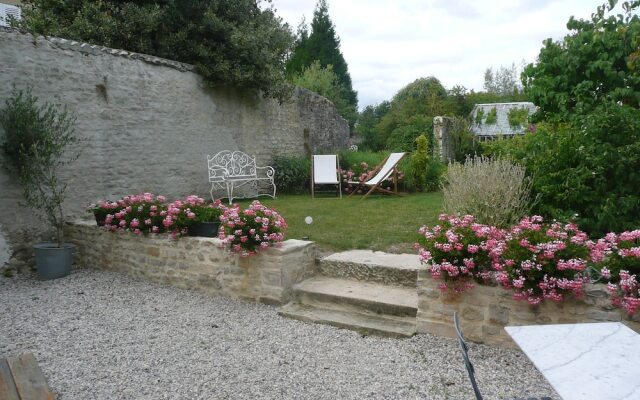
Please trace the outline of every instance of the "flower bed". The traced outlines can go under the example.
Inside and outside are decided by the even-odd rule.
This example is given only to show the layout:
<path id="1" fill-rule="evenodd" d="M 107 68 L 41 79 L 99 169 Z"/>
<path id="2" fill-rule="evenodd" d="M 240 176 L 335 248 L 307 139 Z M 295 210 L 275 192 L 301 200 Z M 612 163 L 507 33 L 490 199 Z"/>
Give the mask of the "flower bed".
<path id="1" fill-rule="evenodd" d="M 546 223 L 538 216 L 523 219 L 520 223 L 506 230 L 476 223 L 472 216 L 461 217 L 442 215 L 440 224 L 433 227 L 422 226 L 419 231 L 421 238 L 416 247 L 426 268 L 420 271 L 418 277 L 419 302 L 417 316 L 417 331 L 453 337 L 452 314 L 458 312 L 465 333 L 471 340 L 510 346 L 514 345 L 503 328 L 508 325 L 550 324 L 621 321 L 640 333 L 640 296 L 636 275 L 640 270 L 640 231 L 611 234 L 600 240 L 592 241 L 573 224 Z M 608 281 L 607 284 L 593 282 Z"/>
<path id="2" fill-rule="evenodd" d="M 167 204 L 165 196 L 156 196 L 148 192 L 137 195 L 130 195 L 116 201 L 103 200 L 90 206 L 88 210 L 93 213 L 99 226 L 110 232 L 129 231 L 137 235 L 169 233 L 175 239 L 184 234 L 196 223 L 217 222 L 223 224 L 223 229 L 218 230 L 218 237 L 222 239 L 221 246 L 226 246 L 233 252 L 246 256 L 254 255 L 260 250 L 279 245 L 284 239 L 284 231 L 287 225 L 284 219 L 277 212 L 266 207 L 256 200 L 244 211 L 236 204 L 228 208 L 218 200 L 210 204 L 194 194 Z"/>

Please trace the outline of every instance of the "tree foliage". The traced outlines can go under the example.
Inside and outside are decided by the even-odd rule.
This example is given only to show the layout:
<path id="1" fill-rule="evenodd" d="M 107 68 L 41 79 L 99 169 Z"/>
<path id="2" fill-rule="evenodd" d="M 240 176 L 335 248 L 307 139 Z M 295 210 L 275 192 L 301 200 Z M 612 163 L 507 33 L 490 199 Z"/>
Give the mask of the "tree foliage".
<path id="1" fill-rule="evenodd" d="M 359 113 L 356 128 L 356 133 L 361 139 L 361 147 L 366 150 L 373 151 L 381 151 L 384 147 L 384 143 L 377 133 L 377 127 L 383 117 L 389 112 L 391 105 L 390 101 L 384 101 L 376 105 L 370 105 L 364 108 L 362 112 Z"/>
<path id="2" fill-rule="evenodd" d="M 640 5 L 638 0 L 622 3 L 624 13 L 613 15 L 608 14 L 615 6 L 618 0 L 611 0 L 608 4 L 598 7 L 589 20 L 570 18 L 567 27 L 571 32 L 561 41 L 546 40 L 539 54 L 537 63 L 528 65 L 523 74 L 525 92 L 540 109 L 538 119 L 566 121 L 570 120 L 576 115 L 584 115 L 606 101 L 619 102 L 636 108 L 640 107 L 640 18 L 636 11 Z"/>
<path id="3" fill-rule="evenodd" d="M 576 125 L 564 123 L 539 123 L 535 132 L 516 139 L 498 141 L 488 145 L 490 154 L 508 156 L 525 166 L 534 178 L 533 189 L 540 197 L 536 212 L 563 220 L 575 219 L 583 229 L 595 235 L 602 235 L 612 231 L 634 230 L 640 225 L 640 156 L 640 109 L 608 102 L 596 107 L 592 112 L 576 117 Z"/>
<path id="4" fill-rule="evenodd" d="M 303 72 L 317 60 L 323 68 L 331 65 L 340 85 L 343 98 L 353 109 L 357 108 L 357 94 L 352 87 L 352 83 L 347 64 L 340 50 L 340 41 L 336 33 L 333 23 L 330 18 L 326 0 L 319 0 L 314 11 L 310 34 L 303 20 L 298 28 L 297 35 L 292 54 L 288 60 L 286 66 L 287 74 L 292 77 Z M 355 120 L 351 120 L 352 125 Z"/>
<path id="5" fill-rule="evenodd" d="M 412 151 L 415 146 L 415 138 L 422 133 L 428 133 L 432 142 L 433 117 L 445 114 L 447 92 L 437 78 L 432 77 L 418 79 L 398 91 L 390 103 L 390 110 L 381 119 L 376 128 L 379 143 L 384 143 L 385 148 L 397 151 Z"/>
<path id="6" fill-rule="evenodd" d="M 14 88 L 11 95 L 6 101 L 4 108 L 0 109 L 0 126 L 5 133 L 0 145 L 7 158 L 6 167 L 18 177 L 26 205 L 36 210 L 41 218 L 47 221 L 56 229 L 58 246 L 62 246 L 64 217 L 62 206 L 65 198 L 66 184 L 60 180 L 59 171 L 61 167 L 75 160 L 80 154 L 76 146 L 80 142 L 75 133 L 75 117 L 69 113 L 66 107 L 60 110 L 50 103 L 39 105 L 37 97 L 33 95 L 30 88 L 24 91 Z"/>
<path id="7" fill-rule="evenodd" d="M 546 41 L 539 55 L 537 64 L 528 66 L 525 71 L 525 91 L 540 108 L 537 118 L 545 122 L 538 124 L 535 130 L 521 138 L 496 142 L 484 147 L 487 152 L 509 156 L 525 167 L 534 179 L 533 190 L 541 197 L 536 212 L 559 219 L 575 219 L 583 229 L 594 235 L 602 235 L 608 232 L 635 229 L 640 225 L 640 156 L 640 78 L 638 59 L 640 52 L 640 20 L 636 11 L 640 6 L 640 1 L 622 3 L 623 14 L 607 15 L 618 3 L 613 0 L 599 7 L 589 20 L 576 20 L 572 17 L 566 25 L 572 32 L 559 42 Z"/>
<path id="8" fill-rule="evenodd" d="M 520 81 L 520 75 L 515 63 L 512 63 L 510 67 L 501 66 L 494 71 L 493 68 L 486 68 L 484 76 L 484 88 L 487 93 L 499 96 L 501 98 L 500 102 L 521 101 L 522 97 L 522 85 Z"/>
<path id="9" fill-rule="evenodd" d="M 332 101 L 341 116 L 347 120 L 352 126 L 357 118 L 357 111 L 355 106 L 347 101 L 344 87 L 340 84 L 336 75 L 333 70 L 333 66 L 329 65 L 322 67 L 317 59 L 308 67 L 304 69 L 302 73 L 298 74 L 293 77 L 293 83 L 298 86 L 311 90 L 323 96 Z"/>
<path id="10" fill-rule="evenodd" d="M 290 94 L 291 88 L 284 77 L 285 58 L 293 42 L 293 36 L 287 24 L 283 24 L 271 7 L 261 7 L 262 0 L 196 0 L 190 1 L 168 0 L 160 2 L 153 0 L 119 1 L 115 0 L 90 1 L 73 0 L 23 0 L 21 27 L 38 34 L 51 35 L 152 55 L 195 65 L 196 69 L 211 86 L 231 86 L 262 91 L 266 95 L 283 100 Z"/>

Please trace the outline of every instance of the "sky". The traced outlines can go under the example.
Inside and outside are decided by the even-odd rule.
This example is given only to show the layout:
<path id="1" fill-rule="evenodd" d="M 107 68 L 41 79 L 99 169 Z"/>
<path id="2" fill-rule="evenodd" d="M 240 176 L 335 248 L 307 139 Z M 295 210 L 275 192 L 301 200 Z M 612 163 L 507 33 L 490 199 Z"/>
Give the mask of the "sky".
<path id="1" fill-rule="evenodd" d="M 569 33 L 565 25 L 571 16 L 586 19 L 606 0 L 328 0 L 329 14 L 341 43 L 341 50 L 348 65 L 354 88 L 358 93 L 359 108 L 389 100 L 403 87 L 421 77 L 436 76 L 448 90 L 457 84 L 478 91 L 483 89 L 485 69 L 492 67 L 496 71 L 501 66 L 510 67 L 514 62 L 518 68 L 524 63 L 534 63 L 546 37 L 559 40 Z M 303 16 L 310 25 L 317 0 L 271 0 L 276 12 L 295 31 Z"/>

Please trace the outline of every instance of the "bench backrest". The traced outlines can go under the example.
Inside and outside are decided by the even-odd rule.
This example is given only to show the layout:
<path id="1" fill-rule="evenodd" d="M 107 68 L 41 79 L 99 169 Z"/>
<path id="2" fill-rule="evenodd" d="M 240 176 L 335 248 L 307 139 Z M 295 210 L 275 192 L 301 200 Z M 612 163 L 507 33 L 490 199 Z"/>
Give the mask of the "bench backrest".
<path id="1" fill-rule="evenodd" d="M 255 157 L 250 156 L 241 151 L 234 151 L 224 150 L 213 156 L 207 156 L 208 163 L 209 177 L 209 182 L 220 182 L 238 180 L 256 179 L 257 175 L 256 164 Z"/>

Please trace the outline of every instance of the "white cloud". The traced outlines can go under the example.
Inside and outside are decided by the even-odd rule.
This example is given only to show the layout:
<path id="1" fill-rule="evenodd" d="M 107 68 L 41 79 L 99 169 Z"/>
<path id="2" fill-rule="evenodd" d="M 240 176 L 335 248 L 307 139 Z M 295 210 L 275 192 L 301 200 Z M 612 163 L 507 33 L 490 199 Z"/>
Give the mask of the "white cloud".
<path id="1" fill-rule="evenodd" d="M 545 38 L 560 39 L 567 34 L 566 23 L 571 15 L 581 18 L 588 18 L 604 0 L 343 0 L 329 1 L 329 13 L 341 42 L 341 50 L 348 64 L 354 88 L 358 92 L 360 108 L 389 99 L 400 89 L 420 77 L 435 76 L 448 88 L 461 84 L 469 89 L 482 90 L 484 70 L 489 67 L 518 65 L 523 61 L 534 62 Z M 272 0 L 278 14 L 295 29 L 304 15 L 310 24 L 316 0 Z"/>

